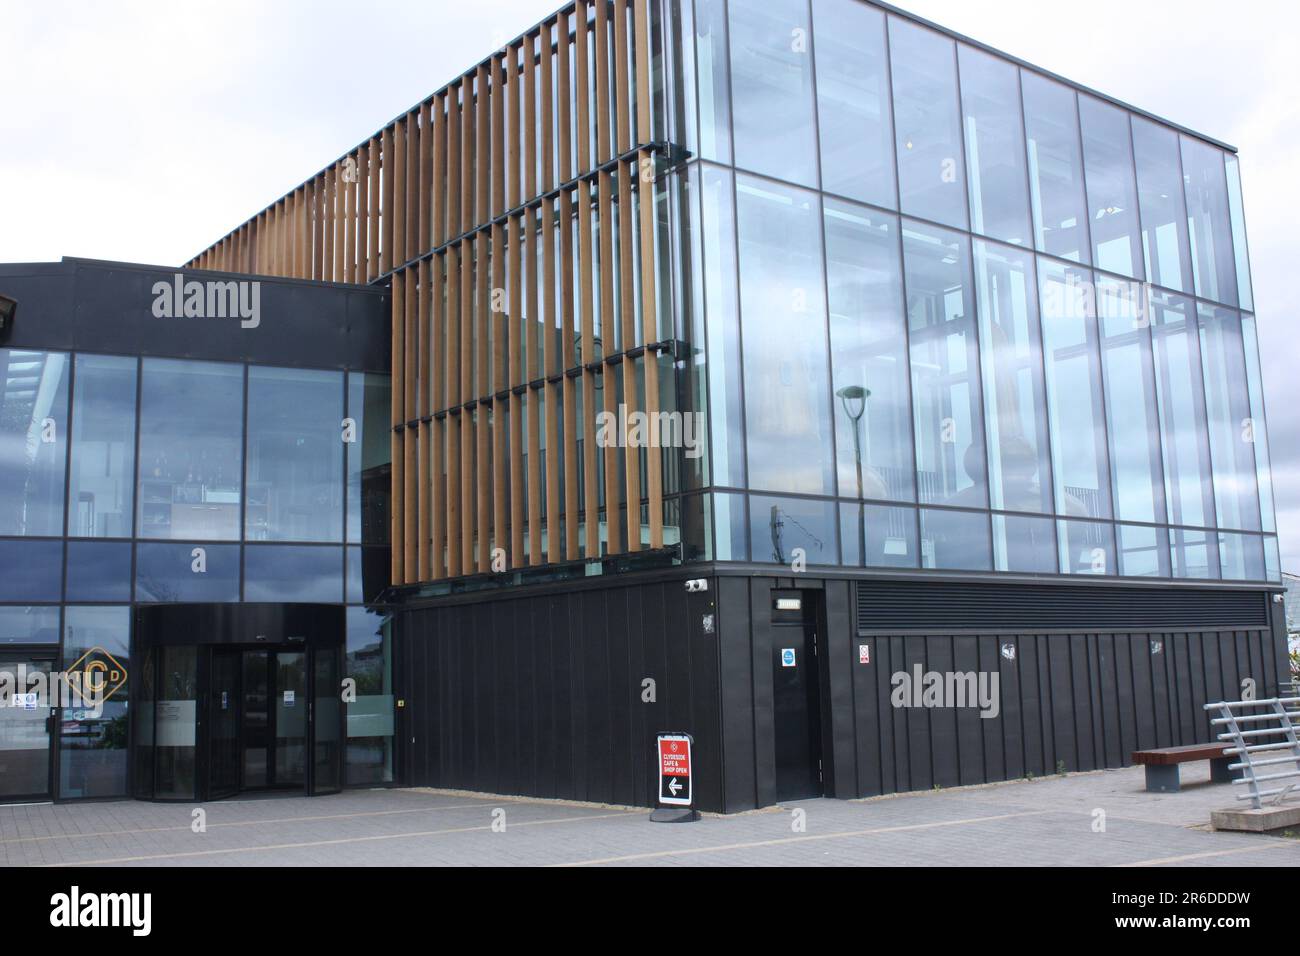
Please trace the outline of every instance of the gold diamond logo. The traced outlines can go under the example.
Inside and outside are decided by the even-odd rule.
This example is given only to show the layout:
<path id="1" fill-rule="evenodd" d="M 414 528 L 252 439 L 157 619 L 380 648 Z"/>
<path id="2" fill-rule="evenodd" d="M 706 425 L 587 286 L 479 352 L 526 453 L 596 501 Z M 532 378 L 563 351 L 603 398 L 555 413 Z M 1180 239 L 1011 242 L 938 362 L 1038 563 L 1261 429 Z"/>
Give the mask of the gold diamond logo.
<path id="1" fill-rule="evenodd" d="M 93 646 L 67 670 L 68 681 L 74 693 L 89 705 L 94 706 L 96 700 L 101 703 L 106 701 L 125 685 L 127 678 L 126 668 L 102 647 Z"/>

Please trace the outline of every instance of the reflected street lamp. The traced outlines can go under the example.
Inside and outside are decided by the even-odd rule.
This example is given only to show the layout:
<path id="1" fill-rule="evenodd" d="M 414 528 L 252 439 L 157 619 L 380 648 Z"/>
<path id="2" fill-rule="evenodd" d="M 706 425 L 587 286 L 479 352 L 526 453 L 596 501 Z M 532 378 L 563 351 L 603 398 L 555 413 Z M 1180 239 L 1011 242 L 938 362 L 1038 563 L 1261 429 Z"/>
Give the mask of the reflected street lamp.
<path id="1" fill-rule="evenodd" d="M 860 427 L 860 421 L 865 412 L 865 401 L 871 394 L 869 390 L 860 385 L 848 385 L 837 390 L 835 394 L 840 400 L 845 413 L 852 423 L 853 429 L 855 463 L 859 514 L 858 527 L 858 560 L 860 565 L 865 566 L 865 516 Z"/>

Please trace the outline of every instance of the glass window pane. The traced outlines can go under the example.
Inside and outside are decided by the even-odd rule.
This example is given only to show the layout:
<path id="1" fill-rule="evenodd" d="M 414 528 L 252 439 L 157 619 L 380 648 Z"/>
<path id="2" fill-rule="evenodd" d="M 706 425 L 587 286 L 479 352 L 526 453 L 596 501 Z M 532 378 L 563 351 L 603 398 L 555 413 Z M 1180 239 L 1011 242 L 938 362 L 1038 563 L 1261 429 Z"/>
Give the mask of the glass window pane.
<path id="1" fill-rule="evenodd" d="M 68 496 L 70 512 L 68 534 L 75 537 L 132 537 L 135 448 L 137 359 L 112 356 L 80 355 L 76 359 L 76 372 L 74 392 L 72 462 Z"/>
<path id="2" fill-rule="evenodd" d="M 156 690 L 155 712 L 141 714 L 139 722 L 153 719 L 156 728 L 153 742 L 155 784 L 154 796 L 163 799 L 194 799 L 196 795 L 196 752 L 198 691 L 197 682 L 198 648 L 194 646 L 159 647 L 158 652 L 161 659 L 160 680 Z"/>
<path id="3" fill-rule="evenodd" d="M 393 746 L 395 703 L 395 692 L 392 669 L 391 632 L 384 615 L 361 608 L 347 608 L 345 676 L 355 681 L 355 698 L 346 704 L 347 747 L 346 752 L 346 778 L 349 785 L 380 784 L 393 782 Z"/>
<path id="4" fill-rule="evenodd" d="M 1039 282 L 1046 369 L 1046 385 L 1051 433 L 1052 471 L 1057 514 L 1076 516 L 1110 517 L 1111 500 L 1106 432 L 1099 363 L 1094 288 L 1089 271 L 1039 259 Z"/>
<path id="5" fill-rule="evenodd" d="M 127 794 L 128 744 L 128 719 L 131 611 L 127 606 L 105 607 L 78 606 L 66 608 L 63 657 L 67 671 L 82 673 L 84 681 L 97 674 L 104 683 L 102 693 L 107 695 L 97 709 L 64 708 L 62 712 L 60 750 L 60 797 L 123 797 Z"/>
<path id="6" fill-rule="evenodd" d="M 62 536 L 64 532 L 64 502 L 69 358 L 66 354 L 0 348 L 0 535 Z"/>
<path id="7" fill-rule="evenodd" d="M 343 599 L 343 548 L 303 546 L 248 546 L 245 550 L 245 601 L 340 603 Z"/>
<path id="8" fill-rule="evenodd" d="M 750 488 L 830 495 L 833 491 L 830 398 L 821 241 L 821 214 L 816 194 L 740 176 L 737 180 L 746 431 Z M 800 335 L 791 335 L 792 325 L 799 327 Z"/>
<path id="9" fill-rule="evenodd" d="M 1217 579 L 1219 575 L 1219 562 L 1216 544 L 1217 536 L 1212 532 L 1171 528 L 1169 532 L 1172 569 L 1172 576 L 1176 578 L 1203 579 Z"/>
<path id="10" fill-rule="evenodd" d="M 391 565 L 391 550 L 386 547 L 365 547 L 349 546 L 347 550 L 347 586 L 346 602 L 352 604 L 360 604 L 376 600 L 379 594 L 390 585 Z"/>
<path id="11" fill-rule="evenodd" d="M 750 496 L 750 519 L 753 561 L 790 566 L 799 560 L 809 565 L 838 565 L 837 518 L 834 501 L 777 498 L 762 496 Z"/>
<path id="12" fill-rule="evenodd" d="M 1245 311 L 1254 310 L 1252 284 L 1250 272 L 1248 245 L 1245 226 L 1239 163 L 1235 155 L 1225 154 L 1224 159 L 1228 185 L 1229 210 L 1231 219 L 1235 260 L 1235 268 L 1238 286 L 1239 307 Z"/>
<path id="13" fill-rule="evenodd" d="M 740 324 L 736 283 L 736 232 L 732 173 L 706 165 L 701 167 L 703 255 L 703 281 L 707 322 L 707 358 L 709 385 L 710 433 L 713 481 L 721 486 L 744 487 L 744 443 L 741 381 Z"/>
<path id="14" fill-rule="evenodd" d="M 1101 278 L 1097 287 L 1099 321 L 1102 333 L 1102 359 L 1116 518 L 1144 522 L 1162 522 L 1166 520 L 1163 496 L 1163 481 L 1160 452 L 1160 431 L 1155 394 L 1154 369 L 1144 285 Z"/>
<path id="15" fill-rule="evenodd" d="M 993 514 L 992 518 L 994 561 L 995 570 L 1012 572 L 1054 574 L 1057 569 L 1057 551 L 1054 522 L 1051 518 L 1037 518 L 1022 516 Z"/>
<path id="16" fill-rule="evenodd" d="M 298 541 L 340 541 L 342 532 L 343 404 L 341 372 L 250 367 L 248 389 L 248 488 L 245 523 L 247 540 Z"/>
<path id="17" fill-rule="evenodd" d="M 348 488 L 348 509 L 347 522 L 348 542 L 385 545 L 388 541 L 390 530 L 391 428 L 391 381 L 388 376 L 366 373 L 348 373 L 348 416 L 354 424 L 355 432 L 347 444 Z"/>
<path id="18" fill-rule="evenodd" d="M 1260 515 L 1251 413 L 1240 317 L 1234 311 L 1201 304 L 1199 308 L 1200 340 L 1214 480 L 1215 499 L 1219 528 L 1260 530 Z"/>
<path id="19" fill-rule="evenodd" d="M 1192 291 L 1191 267 L 1178 136 L 1173 130 L 1134 115 L 1132 127 L 1143 235 L 1143 252 L 1149 280 L 1157 285 L 1184 292 Z"/>
<path id="20" fill-rule="evenodd" d="M 1262 525 L 1264 532 L 1276 531 L 1276 524 L 1271 473 L 1271 455 L 1269 449 L 1256 321 L 1253 315 L 1242 315 L 1243 349 L 1246 361 L 1247 382 L 1251 412 L 1248 430 L 1255 452 Z"/>
<path id="21" fill-rule="evenodd" d="M 1066 574 L 1114 575 L 1118 572 L 1115 557 L 1113 525 L 1103 522 L 1060 520 L 1058 524 L 1058 536 L 1060 555 L 1060 572 Z"/>
<path id="22" fill-rule="evenodd" d="M 0 540 L 0 602 L 58 602 L 62 600 L 63 544 L 62 540 Z"/>
<path id="23" fill-rule="evenodd" d="M 839 504 L 841 545 L 845 566 L 917 568 L 918 560 L 916 512 L 911 508 L 859 504 L 843 503 Z"/>
<path id="24" fill-rule="evenodd" d="M 989 514 L 985 513 L 928 509 L 920 509 L 920 550 L 922 567 L 933 569 L 972 570 L 991 570 Z"/>
<path id="25" fill-rule="evenodd" d="M 994 509 L 1050 513 L 1052 506 L 1042 348 L 1034 257 L 1028 252 L 979 241 L 975 243 L 975 272 L 978 296 L 979 336 L 984 383 L 985 425 L 988 432 L 990 496 Z"/>
<path id="26" fill-rule="evenodd" d="M 1028 166 L 1036 247 L 1040 251 L 1087 264 L 1091 261 L 1087 206 L 1075 91 L 1069 87 L 1028 71 L 1021 71 L 1027 141 Z"/>
<path id="27" fill-rule="evenodd" d="M 727 163 L 731 162 L 730 104 L 729 100 L 728 49 L 725 0 L 695 0 L 696 60 L 700 128 L 699 135 L 700 157 Z"/>
<path id="28" fill-rule="evenodd" d="M 901 209 L 904 213 L 962 228 L 968 226 L 967 205 L 954 41 L 916 24 L 890 16 L 889 25 L 897 160 Z"/>
<path id="29" fill-rule="evenodd" d="M 841 496 L 914 501 L 914 474 L 908 368 L 897 217 L 827 198 L 825 208 L 825 229 L 838 467 L 838 486 Z"/>
<path id="30" fill-rule="evenodd" d="M 238 545 L 141 543 L 137 545 L 136 564 L 136 600 L 142 602 L 233 602 L 239 600 L 240 555 Z"/>
<path id="31" fill-rule="evenodd" d="M 715 535 L 716 559 L 720 561 L 747 561 L 748 550 L 746 534 L 748 524 L 743 495 L 718 493 L 713 496 L 715 520 Z"/>
<path id="32" fill-rule="evenodd" d="M 1161 449 L 1169 520 L 1176 525 L 1209 526 L 1214 524 L 1214 503 L 1200 354 L 1195 307 L 1189 298 L 1152 290 L 1150 300 L 1158 409 L 1161 426 Z"/>
<path id="33" fill-rule="evenodd" d="M 987 505 L 985 452 L 969 239 L 958 233 L 904 221 L 903 237 L 919 499 L 923 502 L 971 506 Z"/>
<path id="34" fill-rule="evenodd" d="M 143 360 L 138 487 L 139 537 L 190 540 L 238 540 L 240 533 L 240 505 L 242 481 L 243 367 L 231 364 L 147 358 Z"/>
<path id="35" fill-rule="evenodd" d="M 814 121 L 813 84 L 807 0 L 729 0 L 729 20 L 736 166 L 802 185 L 817 186 L 816 130 Z"/>
<path id="36" fill-rule="evenodd" d="M 131 598 L 131 574 L 132 546 L 130 542 L 101 542 L 69 541 L 67 549 L 67 568 L 66 597 L 68 601 L 91 602 L 129 602 Z"/>
<path id="37" fill-rule="evenodd" d="M 1261 537 L 1256 535 L 1219 532 L 1219 548 L 1222 578 L 1226 580 L 1244 580 L 1259 581 L 1265 579 L 1264 557 Z"/>
<path id="38" fill-rule="evenodd" d="M 1120 575 L 1128 577 L 1170 577 L 1169 561 L 1170 555 L 1166 528 L 1129 525 L 1118 525 Z"/>
<path id="39" fill-rule="evenodd" d="M 1138 278 L 1144 276 L 1138 221 L 1138 205 L 1128 112 L 1090 96 L 1079 96 L 1079 105 L 1083 142 L 1094 265 L 1104 270 Z"/>
<path id="40" fill-rule="evenodd" d="M 813 7 L 822 190 L 880 206 L 896 208 L 893 137 L 884 14 L 857 0 L 820 0 Z"/>
<path id="41" fill-rule="evenodd" d="M 1269 535 L 1264 537 L 1266 579 L 1275 582 L 1281 582 L 1280 558 L 1278 541 L 1277 537 Z"/>
<path id="42" fill-rule="evenodd" d="M 59 640 L 59 607 L 25 606 L 0 606 L 0 644 L 57 644 Z"/>
<path id="43" fill-rule="evenodd" d="M 958 47 L 972 231 L 1013 244 L 1031 245 L 1031 232 L 1024 132 L 1020 107 L 1019 70 L 1012 63 L 960 43 Z"/>
<path id="44" fill-rule="evenodd" d="M 1223 151 L 1215 147 L 1187 136 L 1180 136 L 1195 290 L 1198 296 L 1236 306 L 1238 302 L 1235 256 Z"/>

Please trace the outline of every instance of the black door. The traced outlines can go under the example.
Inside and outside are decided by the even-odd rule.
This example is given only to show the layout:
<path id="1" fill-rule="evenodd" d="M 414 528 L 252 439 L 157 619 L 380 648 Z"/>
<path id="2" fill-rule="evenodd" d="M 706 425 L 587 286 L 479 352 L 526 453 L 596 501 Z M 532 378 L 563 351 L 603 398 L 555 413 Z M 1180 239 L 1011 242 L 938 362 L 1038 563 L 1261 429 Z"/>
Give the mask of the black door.
<path id="1" fill-rule="evenodd" d="M 210 674 L 208 723 L 209 733 L 209 798 L 214 799 L 230 796 L 238 792 L 240 785 L 241 744 L 240 739 L 240 673 L 242 661 L 240 652 L 223 649 L 214 649 Z"/>
<path id="2" fill-rule="evenodd" d="M 817 634 L 814 626 L 805 624 L 773 627 L 773 667 L 776 758 L 776 800 L 781 801 L 822 796 L 821 749 Z"/>

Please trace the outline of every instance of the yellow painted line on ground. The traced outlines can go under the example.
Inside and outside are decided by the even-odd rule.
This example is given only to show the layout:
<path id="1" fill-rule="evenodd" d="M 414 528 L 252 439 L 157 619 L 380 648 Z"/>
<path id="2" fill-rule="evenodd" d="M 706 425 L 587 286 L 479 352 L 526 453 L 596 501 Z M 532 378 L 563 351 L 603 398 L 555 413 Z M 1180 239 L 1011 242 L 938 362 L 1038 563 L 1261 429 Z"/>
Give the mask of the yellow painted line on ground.
<path id="1" fill-rule="evenodd" d="M 224 854 L 257 852 L 318 847 L 402 839 L 412 839 L 478 831 L 491 830 L 491 824 L 477 826 L 441 829 L 436 830 L 312 841 L 182 852 L 40 864 L 43 868 L 118 864 L 159 860 L 205 857 Z M 615 817 L 640 816 L 637 812 L 623 812 L 510 823 L 509 829 L 586 821 L 590 820 Z"/>
<path id="2" fill-rule="evenodd" d="M 481 803 L 378 811 L 359 811 L 348 813 L 317 815 L 301 817 L 275 818 L 208 823 L 208 829 L 321 821 L 331 820 L 476 808 L 493 805 L 490 800 Z M 142 828 L 56 834 L 8 839 L 0 839 L 0 846 L 58 840 L 106 837 L 191 830 L 190 824 L 175 826 Z"/>
<path id="3" fill-rule="evenodd" d="M 833 832 L 826 834 L 810 834 L 765 840 L 743 842 L 704 847 L 683 848 L 564 863 L 549 864 L 554 867 L 576 867 L 687 855 L 694 855 L 750 848 L 773 846 L 797 843 L 913 831 L 917 831 L 1042 815 L 1057 812 L 1052 810 L 1035 810 L 996 815 L 926 823 Z"/>
<path id="4" fill-rule="evenodd" d="M 1176 856 L 1113 864 L 1110 866 L 1123 868 L 1152 866 L 1184 862 L 1201 859 L 1243 854 L 1281 848 L 1300 849 L 1300 843 L 1283 838 L 1269 838 L 1269 842 L 1260 842 L 1250 846 L 1188 854 Z"/>

